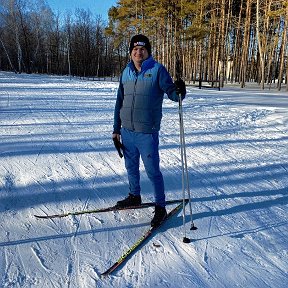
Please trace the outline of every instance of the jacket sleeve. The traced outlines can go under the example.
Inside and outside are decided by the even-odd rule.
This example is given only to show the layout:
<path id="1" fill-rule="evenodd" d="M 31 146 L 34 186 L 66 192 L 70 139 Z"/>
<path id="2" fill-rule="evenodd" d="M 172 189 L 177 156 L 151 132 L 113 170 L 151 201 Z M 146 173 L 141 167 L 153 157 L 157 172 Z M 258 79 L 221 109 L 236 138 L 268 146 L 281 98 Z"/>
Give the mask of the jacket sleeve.
<path id="1" fill-rule="evenodd" d="M 164 91 L 167 95 L 169 99 L 173 101 L 178 102 L 179 98 L 177 93 L 176 92 L 176 87 L 169 73 L 166 68 L 162 65 L 161 66 L 159 69 L 159 83 L 160 89 Z"/>
<path id="2" fill-rule="evenodd" d="M 113 133 L 120 134 L 121 124 L 120 114 L 120 110 L 123 104 L 124 94 L 123 86 L 122 81 L 122 75 L 120 78 L 119 88 L 118 86 L 117 97 L 114 112 L 114 118 Z"/>

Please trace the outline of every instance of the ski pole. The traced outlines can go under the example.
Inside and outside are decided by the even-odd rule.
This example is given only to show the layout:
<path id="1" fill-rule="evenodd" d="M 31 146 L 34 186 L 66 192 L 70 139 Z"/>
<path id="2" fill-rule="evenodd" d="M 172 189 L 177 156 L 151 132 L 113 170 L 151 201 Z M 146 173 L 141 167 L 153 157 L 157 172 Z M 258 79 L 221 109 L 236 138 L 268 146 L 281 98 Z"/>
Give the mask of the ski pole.
<path id="1" fill-rule="evenodd" d="M 182 125 L 183 121 L 182 116 L 182 102 L 181 95 L 179 95 L 179 111 L 178 109 L 179 115 L 180 133 L 180 147 L 181 161 L 182 179 L 182 189 L 183 207 L 182 213 L 183 223 L 183 227 L 184 233 L 183 242 L 188 243 L 191 241 L 186 237 L 186 229 L 185 227 L 186 223 L 186 219 L 185 221 L 186 215 L 184 202 L 185 196 L 185 180 L 184 161 L 183 140 L 183 132 Z"/>
<path id="2" fill-rule="evenodd" d="M 186 237 L 186 231 L 185 224 L 186 226 L 185 220 L 186 216 L 184 203 L 185 195 L 185 190 L 187 190 L 189 202 L 190 215 L 191 219 L 191 226 L 190 230 L 195 230 L 198 228 L 194 225 L 193 218 L 192 207 L 191 202 L 191 198 L 190 187 L 188 170 L 187 161 L 186 146 L 185 142 L 184 127 L 183 115 L 182 100 L 181 95 L 179 95 L 179 113 L 180 135 L 180 143 L 181 155 L 182 177 L 182 182 L 183 204 L 183 221 L 184 235 L 183 242 L 186 243 L 190 243 L 190 239 Z"/>

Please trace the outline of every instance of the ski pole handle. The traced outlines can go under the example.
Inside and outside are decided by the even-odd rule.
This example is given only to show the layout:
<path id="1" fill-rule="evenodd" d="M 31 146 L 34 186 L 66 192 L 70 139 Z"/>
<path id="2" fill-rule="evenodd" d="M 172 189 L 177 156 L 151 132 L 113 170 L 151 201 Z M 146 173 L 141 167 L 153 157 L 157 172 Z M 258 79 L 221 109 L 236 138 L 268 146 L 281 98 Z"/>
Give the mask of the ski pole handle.
<path id="1" fill-rule="evenodd" d="M 124 157 L 123 156 L 123 152 L 122 154 L 121 149 L 123 150 L 124 146 L 123 145 L 117 138 L 118 137 L 113 137 L 113 139 L 114 145 L 117 151 L 120 158 Z"/>

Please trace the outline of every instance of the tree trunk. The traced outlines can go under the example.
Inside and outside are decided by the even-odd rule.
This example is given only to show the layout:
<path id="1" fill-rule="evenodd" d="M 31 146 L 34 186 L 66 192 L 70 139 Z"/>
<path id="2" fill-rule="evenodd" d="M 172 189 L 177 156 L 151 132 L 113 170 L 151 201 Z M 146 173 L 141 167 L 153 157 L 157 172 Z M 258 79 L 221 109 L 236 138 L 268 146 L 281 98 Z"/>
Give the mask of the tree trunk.
<path id="1" fill-rule="evenodd" d="M 250 33 L 251 13 L 251 0 L 247 0 L 246 14 L 245 24 L 244 35 L 243 45 L 242 52 L 241 64 L 240 71 L 240 77 L 241 87 L 242 89 L 245 85 L 246 79 L 246 75 L 248 59 L 249 42 L 250 38 Z"/>
<path id="2" fill-rule="evenodd" d="M 280 61 L 280 65 L 278 81 L 278 90 L 280 91 L 283 78 L 284 70 L 284 58 L 286 54 L 287 44 L 288 25 L 288 5 L 286 8 L 285 24 L 284 25 L 282 39 L 282 43 Z M 286 90 L 288 90 L 287 86 L 286 87 Z M 287 73 L 286 75 L 286 79 L 287 79 Z M 287 85 L 287 82 L 286 80 L 286 86 Z M 288 62 L 286 65 L 288 66 Z M 288 71 L 288 68 L 287 69 Z"/>

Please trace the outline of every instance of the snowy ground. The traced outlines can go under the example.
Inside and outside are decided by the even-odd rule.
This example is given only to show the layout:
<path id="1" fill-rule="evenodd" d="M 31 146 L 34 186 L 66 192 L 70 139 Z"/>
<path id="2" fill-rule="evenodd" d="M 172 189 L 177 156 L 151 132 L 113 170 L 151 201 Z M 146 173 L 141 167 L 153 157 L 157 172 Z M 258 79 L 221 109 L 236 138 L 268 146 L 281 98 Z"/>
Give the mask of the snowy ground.
<path id="1" fill-rule="evenodd" d="M 187 97 L 183 103 L 185 130 L 194 222 L 199 230 L 190 232 L 189 211 L 186 206 L 186 227 L 182 227 L 182 212 L 172 218 L 139 250 L 119 269 L 107 278 L 101 279 L 100 275 L 128 249 L 148 227 L 153 213 L 153 208 L 138 210 L 85 215 L 49 220 L 37 220 L 33 214 L 49 214 L 110 206 L 128 194 L 127 180 L 123 162 L 114 150 L 111 139 L 114 106 L 117 83 L 70 80 L 64 77 L 32 75 L 22 75 L 0 72 L 0 287 L 180 287 L 260 287 L 288 287 L 288 231 L 287 227 L 288 161 L 288 94 L 284 91 L 228 87 L 221 91 L 189 87 Z M 177 103 L 165 99 L 160 145 L 161 163 L 166 185 L 167 199 L 181 198 L 181 165 L 179 149 L 179 131 Z M 143 201 L 153 201 L 150 184 L 144 172 L 142 182 Z M 182 242 L 184 231 L 193 240 L 189 245 Z"/>

